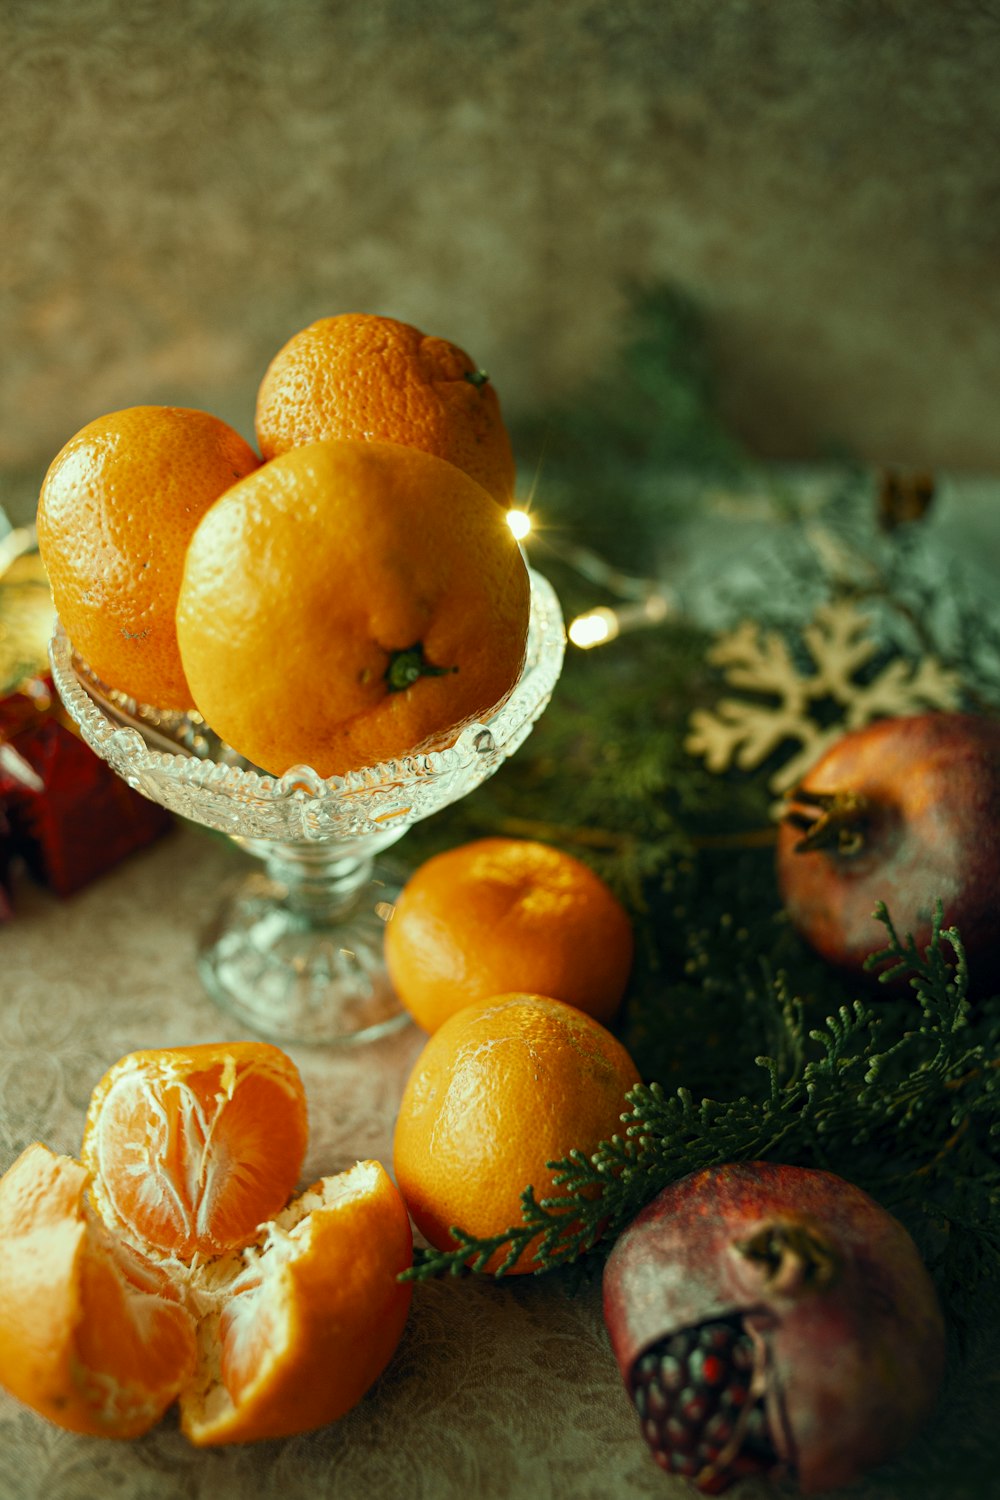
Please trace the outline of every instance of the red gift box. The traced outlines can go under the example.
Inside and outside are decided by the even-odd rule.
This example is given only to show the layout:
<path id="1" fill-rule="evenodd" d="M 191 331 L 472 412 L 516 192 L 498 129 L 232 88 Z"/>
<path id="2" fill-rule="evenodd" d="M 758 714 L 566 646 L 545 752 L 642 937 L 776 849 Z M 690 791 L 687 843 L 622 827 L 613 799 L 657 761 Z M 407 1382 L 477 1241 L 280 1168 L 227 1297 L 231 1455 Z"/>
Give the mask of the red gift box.
<path id="1" fill-rule="evenodd" d="M 173 824 L 169 812 L 135 792 L 87 747 L 65 720 L 47 680 L 34 679 L 0 702 L 0 887 L 4 887 L 12 860 L 20 855 L 33 877 L 60 896 L 70 895 L 164 833 Z M 9 894 L 0 891 L 0 916 L 9 915 Z"/>

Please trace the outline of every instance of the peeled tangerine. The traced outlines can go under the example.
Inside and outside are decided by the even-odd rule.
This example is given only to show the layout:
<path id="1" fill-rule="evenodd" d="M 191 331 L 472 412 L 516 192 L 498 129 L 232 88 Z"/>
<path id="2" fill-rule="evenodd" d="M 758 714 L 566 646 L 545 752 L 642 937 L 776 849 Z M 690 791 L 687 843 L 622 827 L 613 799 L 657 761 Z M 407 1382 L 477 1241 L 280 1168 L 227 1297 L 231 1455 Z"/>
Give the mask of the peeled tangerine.
<path id="1" fill-rule="evenodd" d="M 305 1098 L 297 1070 L 284 1053 L 260 1042 L 134 1053 L 112 1068 L 92 1095 L 80 1163 L 32 1144 L 0 1180 L 0 1382 L 11 1394 L 62 1427 L 103 1437 L 133 1437 L 151 1428 L 177 1399 L 183 1431 L 198 1446 L 283 1436 L 329 1423 L 354 1406 L 388 1363 L 403 1331 L 412 1290 L 397 1277 L 412 1261 L 412 1233 L 402 1200 L 380 1163 L 366 1160 L 292 1198 L 306 1148 Z"/>
<path id="2" fill-rule="evenodd" d="M 664 1470 L 684 1476 L 704 1493 L 719 1494 L 745 1475 L 792 1479 L 803 1494 L 844 1485 L 901 1449 L 931 1412 L 945 1364 L 943 1320 L 930 1278 L 907 1231 L 862 1191 L 827 1172 L 758 1162 L 707 1169 L 671 1185 L 648 1206 L 618 1240 L 604 1270 L 604 1312 L 614 1352 L 655 1458 Z"/>

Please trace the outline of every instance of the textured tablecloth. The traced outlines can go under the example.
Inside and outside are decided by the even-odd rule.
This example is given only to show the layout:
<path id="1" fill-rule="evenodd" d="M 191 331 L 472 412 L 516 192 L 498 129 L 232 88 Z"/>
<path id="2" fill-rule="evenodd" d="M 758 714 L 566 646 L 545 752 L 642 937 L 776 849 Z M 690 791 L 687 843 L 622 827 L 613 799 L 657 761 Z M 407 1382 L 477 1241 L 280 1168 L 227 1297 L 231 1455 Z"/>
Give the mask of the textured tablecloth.
<path id="1" fill-rule="evenodd" d="M 191 1448 L 170 1416 L 145 1438 L 127 1443 L 82 1438 L 56 1429 L 0 1393 L 0 1500 L 246 1500 L 363 1497 L 367 1500 L 564 1500 L 691 1497 L 690 1488 L 661 1474 L 647 1453 L 608 1346 L 596 1285 L 570 1295 L 558 1277 L 517 1278 L 504 1283 L 472 1277 L 417 1285 L 408 1329 L 388 1370 L 353 1413 L 326 1430 L 287 1441 L 201 1452 Z M 23 880 L 15 888 L 16 919 L 0 930 L 0 1172 L 33 1140 L 75 1155 L 91 1089 L 110 1064 L 133 1049 L 238 1038 L 242 1033 L 202 992 L 195 968 L 196 935 L 228 882 L 246 871 L 251 861 L 222 838 L 180 824 L 168 837 L 63 904 Z M 392 1128 L 403 1084 L 424 1037 L 410 1027 L 367 1047 L 339 1050 L 289 1048 L 306 1081 L 311 1120 L 307 1180 L 371 1155 L 390 1165 Z M 897 1472 L 875 1476 L 850 1493 L 859 1500 L 918 1500 L 929 1494 L 987 1500 L 1000 1496 L 1000 1482 L 951 1483 L 965 1446 L 979 1456 L 991 1447 L 1000 1379 L 987 1320 L 974 1348 L 964 1351 L 967 1377 Z M 996 485 L 947 490 L 935 534 L 978 563 L 991 599 L 1000 550 Z M 702 593 L 695 570 L 690 597 L 718 606 L 719 551 L 703 550 L 696 525 L 689 553 L 704 557 Z M 726 555 L 743 565 L 742 534 L 725 521 Z M 759 1500 L 776 1492 L 751 1481 L 730 1492 L 734 1500 Z"/>
<path id="2" fill-rule="evenodd" d="M 184 1500 L 378 1496 L 380 1500 L 468 1497 L 656 1496 L 672 1489 L 648 1457 L 608 1348 L 596 1286 L 571 1296 L 552 1278 L 450 1280 L 417 1286 L 409 1325 L 393 1363 L 358 1408 L 328 1430 L 290 1440 L 200 1453 L 187 1444 L 171 1416 L 141 1440 L 121 1444 L 62 1432 L 0 1393 L 0 1498 L 7 1500 Z M 32 1140 L 76 1155 L 90 1090 L 110 1063 L 135 1048 L 237 1038 L 244 1033 L 204 997 L 195 970 L 195 935 L 223 884 L 247 868 L 249 860 L 222 840 L 180 824 L 165 840 L 64 903 L 22 881 L 16 888 L 16 919 L 0 931 L 0 1171 Z M 306 1083 L 311 1121 L 307 1179 L 370 1155 L 391 1164 L 391 1134 L 403 1082 L 424 1038 L 413 1026 L 366 1047 L 326 1050 L 289 1047 Z"/>
<path id="3" fill-rule="evenodd" d="M 0 1392 L 0 1500 L 353 1500 L 639 1500 L 689 1500 L 694 1491 L 658 1471 L 648 1454 L 607 1344 L 597 1285 L 569 1294 L 558 1278 L 466 1278 L 417 1284 L 408 1328 L 389 1368 L 356 1409 L 328 1429 L 280 1442 L 201 1451 L 190 1446 L 171 1415 L 142 1439 L 119 1443 L 62 1432 Z M 247 869 L 249 860 L 222 839 L 180 824 L 165 839 L 65 903 L 22 881 L 16 886 L 16 920 L 0 930 L 0 1172 L 34 1139 L 75 1155 L 91 1088 L 110 1063 L 135 1048 L 235 1038 L 243 1033 L 203 995 L 195 971 L 195 935 L 225 883 Z M 409 1027 L 366 1047 L 340 1050 L 289 1047 L 305 1079 L 312 1122 L 306 1179 L 370 1155 L 390 1164 L 392 1127 L 405 1077 L 424 1037 Z M 884 1474 L 850 1492 L 855 1500 L 914 1500 L 920 1496 L 918 1452 L 910 1454 L 899 1490 Z M 991 1406 L 1000 1386 L 989 1346 L 983 1352 L 977 1419 Z M 730 1492 L 733 1500 L 775 1500 L 776 1490 L 750 1480 Z M 976 1500 L 1000 1493 L 975 1489 Z"/>

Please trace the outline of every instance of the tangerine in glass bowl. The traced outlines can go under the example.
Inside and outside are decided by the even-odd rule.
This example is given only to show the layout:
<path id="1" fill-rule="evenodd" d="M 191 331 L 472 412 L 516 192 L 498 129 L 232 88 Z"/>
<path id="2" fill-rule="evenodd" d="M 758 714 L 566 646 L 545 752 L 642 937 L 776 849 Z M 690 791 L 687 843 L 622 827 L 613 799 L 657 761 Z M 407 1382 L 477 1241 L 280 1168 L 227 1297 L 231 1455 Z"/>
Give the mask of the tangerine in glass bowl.
<path id="1" fill-rule="evenodd" d="M 262 864 L 223 896 L 200 940 L 198 972 L 212 1000 L 261 1035 L 278 1042 L 340 1043 L 370 1040 L 408 1021 L 386 976 L 383 955 L 384 929 L 400 885 L 375 863 L 413 824 L 462 798 L 495 773 L 524 741 L 551 697 L 561 671 L 565 640 L 562 614 L 554 589 L 542 575 L 530 569 L 530 612 L 523 668 L 501 707 L 468 723 L 451 743 L 324 778 L 310 766 L 294 766 L 279 776 L 269 774 L 236 753 L 198 714 L 159 710 L 106 687 L 87 669 L 60 625 L 52 639 L 50 656 L 55 688 L 87 744 L 135 789 L 186 819 L 225 834 Z"/>

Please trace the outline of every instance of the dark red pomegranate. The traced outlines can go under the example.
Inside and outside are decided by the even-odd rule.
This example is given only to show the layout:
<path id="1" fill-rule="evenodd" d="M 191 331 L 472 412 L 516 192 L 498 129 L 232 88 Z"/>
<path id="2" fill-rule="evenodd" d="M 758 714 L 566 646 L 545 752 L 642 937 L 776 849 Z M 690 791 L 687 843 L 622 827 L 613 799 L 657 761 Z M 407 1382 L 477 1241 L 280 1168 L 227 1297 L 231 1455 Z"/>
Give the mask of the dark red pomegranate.
<path id="1" fill-rule="evenodd" d="M 944 1368 L 944 1326 L 933 1284 L 906 1229 L 861 1190 L 824 1171 L 757 1162 L 724 1166 L 695 1173 L 664 1190 L 623 1233 L 611 1252 L 604 1274 L 604 1313 L 614 1352 L 654 1456 L 664 1470 L 686 1476 L 701 1492 L 716 1495 L 747 1474 L 794 1480 L 803 1494 L 849 1483 L 902 1448 L 932 1410 Z"/>
<path id="2" fill-rule="evenodd" d="M 877 902 L 884 900 L 900 937 L 911 934 L 921 952 L 930 941 L 935 902 L 943 901 L 945 924 L 959 928 L 974 979 L 993 975 L 1000 950 L 1000 721 L 959 713 L 932 713 L 884 720 L 844 735 L 815 765 L 792 794 L 777 837 L 777 875 L 783 903 L 794 925 L 814 948 L 829 961 L 858 973 L 868 956 L 886 945 L 886 929 L 872 915 Z"/>

